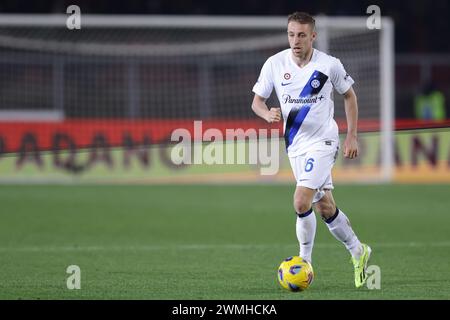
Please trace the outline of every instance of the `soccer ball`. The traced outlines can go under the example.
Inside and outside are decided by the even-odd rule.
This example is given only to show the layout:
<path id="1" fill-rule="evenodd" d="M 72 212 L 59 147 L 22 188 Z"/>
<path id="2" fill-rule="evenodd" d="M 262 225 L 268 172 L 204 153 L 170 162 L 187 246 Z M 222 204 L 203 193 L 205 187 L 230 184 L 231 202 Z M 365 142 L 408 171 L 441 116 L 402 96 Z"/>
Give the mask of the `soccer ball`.
<path id="1" fill-rule="evenodd" d="M 298 256 L 293 256 L 285 259 L 281 264 L 278 269 L 278 280 L 281 286 L 285 289 L 296 292 L 297 291 L 303 291 L 307 289 L 311 284 L 314 278 L 314 274 L 313 269 L 310 263 Z"/>

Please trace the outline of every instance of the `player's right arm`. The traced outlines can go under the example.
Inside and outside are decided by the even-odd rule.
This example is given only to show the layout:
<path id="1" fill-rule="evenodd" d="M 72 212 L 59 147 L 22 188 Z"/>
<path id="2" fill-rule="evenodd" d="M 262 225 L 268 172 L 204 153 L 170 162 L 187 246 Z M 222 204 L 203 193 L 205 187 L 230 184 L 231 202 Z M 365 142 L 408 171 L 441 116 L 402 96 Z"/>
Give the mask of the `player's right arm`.
<path id="1" fill-rule="evenodd" d="M 277 122 L 281 120 L 281 113 L 280 108 L 269 108 L 266 104 L 266 100 L 271 94 L 274 87 L 273 81 L 273 77 L 271 58 L 269 58 L 264 64 L 257 82 L 254 86 L 252 91 L 255 93 L 254 98 L 252 104 L 252 110 L 260 117 L 265 120 L 269 123 Z"/>
<path id="2" fill-rule="evenodd" d="M 265 120 L 269 123 L 278 122 L 281 120 L 281 112 L 280 108 L 270 108 L 270 110 L 266 104 L 266 99 L 256 94 L 255 93 L 254 98 L 252 104 L 252 110 L 260 117 Z"/>

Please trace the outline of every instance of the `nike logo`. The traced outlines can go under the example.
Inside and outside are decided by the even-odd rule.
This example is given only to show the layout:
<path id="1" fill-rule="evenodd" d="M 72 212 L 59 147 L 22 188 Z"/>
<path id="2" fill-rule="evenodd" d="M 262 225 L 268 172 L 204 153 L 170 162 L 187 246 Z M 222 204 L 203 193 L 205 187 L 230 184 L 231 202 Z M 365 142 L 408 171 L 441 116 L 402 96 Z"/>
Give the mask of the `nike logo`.
<path id="1" fill-rule="evenodd" d="M 291 84 L 293 82 L 287 83 L 283 83 L 282 81 L 281 85 L 284 86 Z"/>

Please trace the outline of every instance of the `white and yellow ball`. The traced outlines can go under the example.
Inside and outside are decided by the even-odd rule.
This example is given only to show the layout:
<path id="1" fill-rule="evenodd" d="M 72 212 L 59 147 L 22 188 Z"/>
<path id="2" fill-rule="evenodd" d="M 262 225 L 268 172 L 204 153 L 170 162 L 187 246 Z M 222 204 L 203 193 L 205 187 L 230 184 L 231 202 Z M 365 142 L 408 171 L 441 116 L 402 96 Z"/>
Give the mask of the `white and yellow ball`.
<path id="1" fill-rule="evenodd" d="M 312 283 L 314 278 L 314 274 L 312 266 L 310 263 L 298 256 L 293 256 L 285 259 L 281 264 L 278 269 L 278 280 L 281 286 L 285 289 L 291 291 L 303 291 L 307 289 Z"/>

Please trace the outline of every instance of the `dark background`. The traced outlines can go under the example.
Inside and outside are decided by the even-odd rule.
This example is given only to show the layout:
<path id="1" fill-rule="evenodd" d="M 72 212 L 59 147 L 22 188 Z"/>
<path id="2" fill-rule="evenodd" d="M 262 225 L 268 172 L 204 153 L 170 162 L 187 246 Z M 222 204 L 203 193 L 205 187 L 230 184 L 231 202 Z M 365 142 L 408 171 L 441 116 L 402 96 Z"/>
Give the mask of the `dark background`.
<path id="1" fill-rule="evenodd" d="M 237 0 L 219 1 L 197 0 L 60 0 L 1 0 L 0 5 L 0 12 L 5 13 L 65 13 L 67 6 L 74 4 L 79 5 L 83 13 L 112 14 L 169 14 L 186 15 L 190 14 L 207 15 L 286 15 L 294 11 L 305 11 L 314 15 L 321 14 L 334 16 L 343 15 L 366 15 L 366 8 L 373 4 L 380 6 L 382 15 L 387 15 L 394 19 L 396 29 L 396 52 L 420 53 L 425 52 L 450 52 L 450 42 L 448 38 L 450 31 L 450 1 L 446 0 L 385 1 L 373 0 L 362 0 L 358 1 L 342 0 L 301 1 L 297 0 Z"/>
<path id="2" fill-rule="evenodd" d="M 450 113 L 450 43 L 449 39 L 450 31 L 450 0 L 385 1 L 375 0 L 362 0 L 358 1 L 342 0 L 320 0 L 312 1 L 290 0 L 237 0 L 219 1 L 197 0 L 129 0 L 125 1 L 111 0 L 0 0 L 0 13 L 65 13 L 68 6 L 74 4 L 80 6 L 82 14 L 150 14 L 173 15 L 268 15 L 285 16 L 295 11 L 306 11 L 313 15 L 346 16 L 364 16 L 368 6 L 374 4 L 380 6 L 382 16 L 389 16 L 394 20 L 395 28 L 395 74 L 396 96 L 395 106 L 397 118 L 414 118 L 414 98 L 430 83 L 444 94 L 448 120 Z"/>

